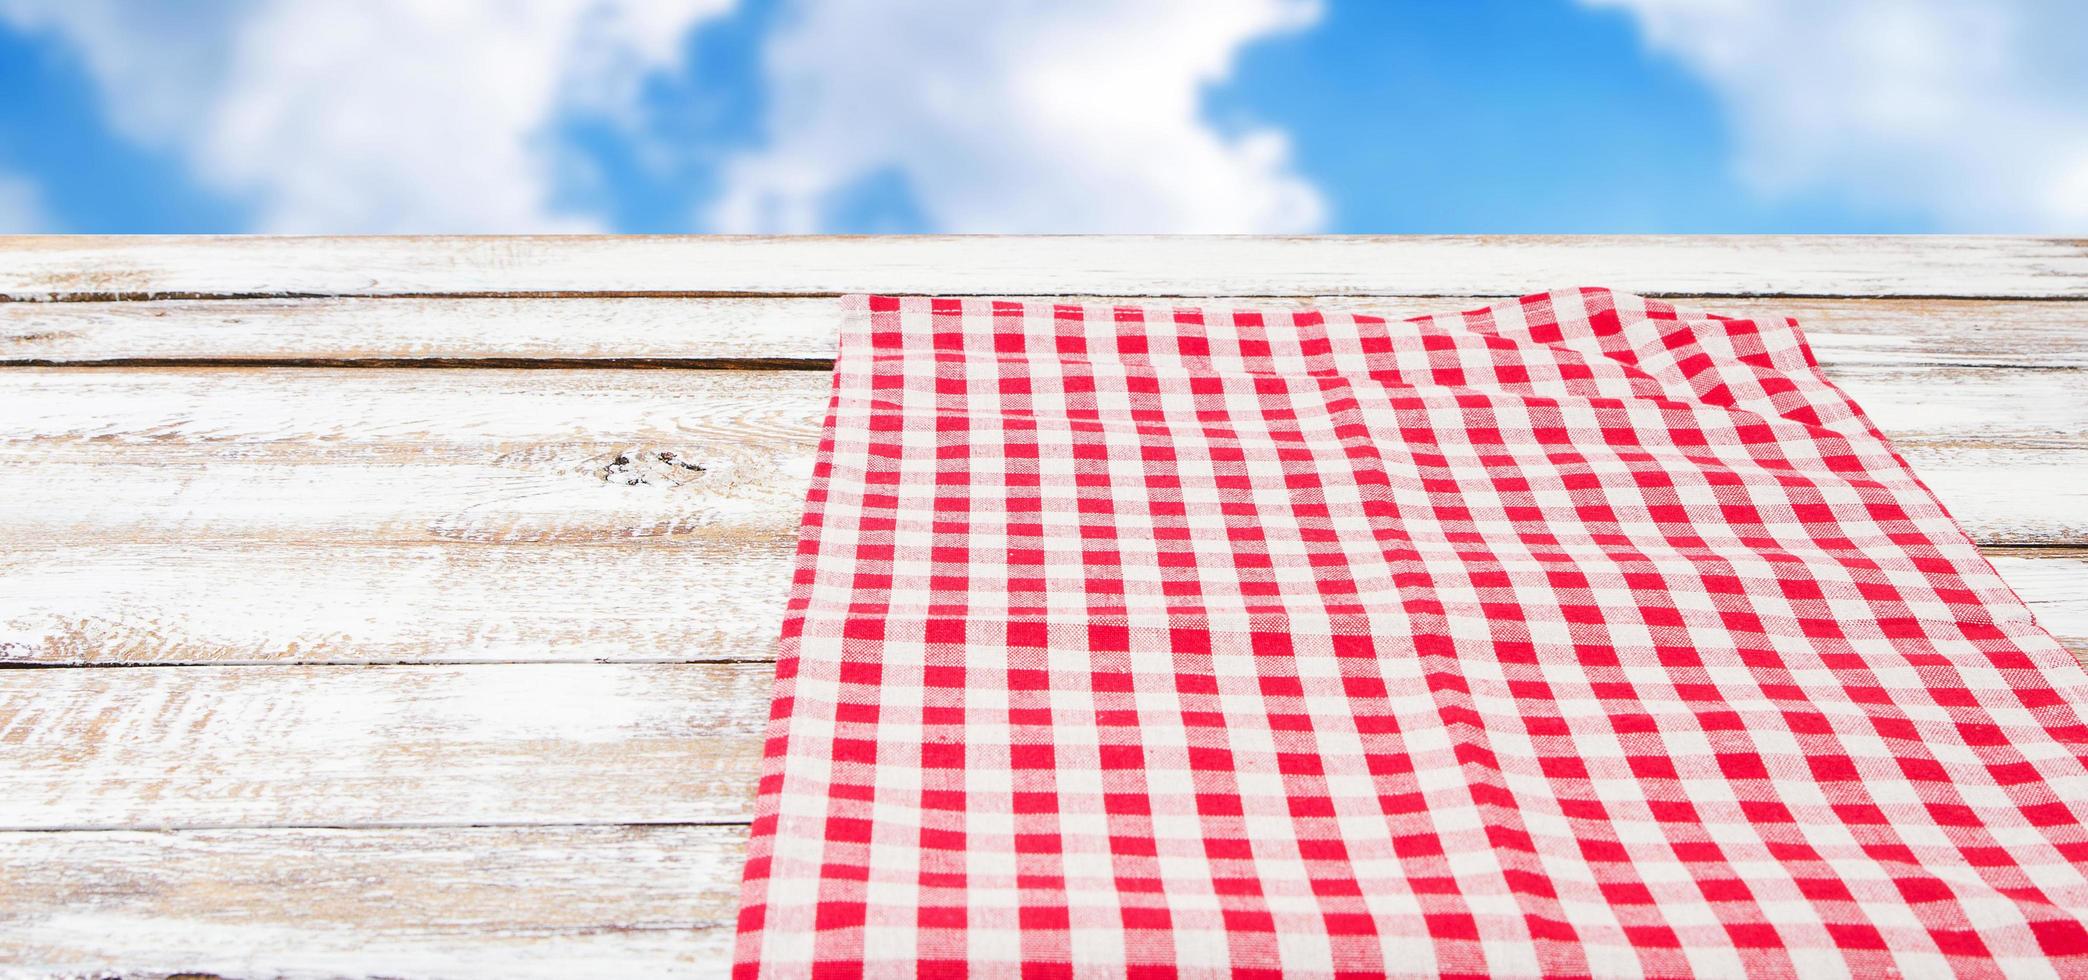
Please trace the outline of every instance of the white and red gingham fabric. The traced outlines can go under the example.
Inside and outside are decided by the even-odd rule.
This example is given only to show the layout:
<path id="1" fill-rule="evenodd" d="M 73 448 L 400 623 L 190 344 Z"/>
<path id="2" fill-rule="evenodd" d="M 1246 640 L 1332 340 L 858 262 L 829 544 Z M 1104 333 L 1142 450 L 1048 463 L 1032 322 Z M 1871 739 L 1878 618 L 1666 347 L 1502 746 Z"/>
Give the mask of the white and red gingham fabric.
<path id="1" fill-rule="evenodd" d="M 831 410 L 803 526 L 744 890 L 737 970 L 741 977 L 1115 977 L 2088 975 L 2087 676 L 2032 617 L 1856 407 L 1818 373 L 1794 323 L 1714 317 L 1603 290 L 1577 290 L 1403 322 L 1328 312 L 1060 305 L 955 298 L 847 299 Z"/>

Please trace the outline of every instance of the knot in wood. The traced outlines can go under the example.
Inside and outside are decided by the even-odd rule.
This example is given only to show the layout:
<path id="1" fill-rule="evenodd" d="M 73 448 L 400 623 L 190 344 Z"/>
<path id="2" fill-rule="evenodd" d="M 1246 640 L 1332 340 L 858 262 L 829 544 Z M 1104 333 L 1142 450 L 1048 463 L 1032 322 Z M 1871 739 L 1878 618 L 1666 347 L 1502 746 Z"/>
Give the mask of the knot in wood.
<path id="1" fill-rule="evenodd" d="M 648 448 L 634 448 L 616 454 L 601 471 L 604 482 L 630 486 L 643 484 L 671 486 L 680 486 L 693 482 L 707 471 L 704 466 L 674 451 Z"/>

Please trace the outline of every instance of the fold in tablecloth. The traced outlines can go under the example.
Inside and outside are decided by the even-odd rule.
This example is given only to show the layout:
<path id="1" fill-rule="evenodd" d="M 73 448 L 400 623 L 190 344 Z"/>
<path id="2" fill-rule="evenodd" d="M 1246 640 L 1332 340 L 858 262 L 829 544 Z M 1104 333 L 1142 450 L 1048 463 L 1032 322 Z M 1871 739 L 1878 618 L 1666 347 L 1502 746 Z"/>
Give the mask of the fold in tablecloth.
<path id="1" fill-rule="evenodd" d="M 2033 618 L 1856 406 L 1821 376 L 1793 322 L 1719 318 L 1604 290 L 1576 290 L 1404 322 L 1338 313 L 851 297 L 845 305 L 833 399 L 803 525 L 744 889 L 740 976 L 1887 975 L 2088 973 L 2087 676 Z"/>

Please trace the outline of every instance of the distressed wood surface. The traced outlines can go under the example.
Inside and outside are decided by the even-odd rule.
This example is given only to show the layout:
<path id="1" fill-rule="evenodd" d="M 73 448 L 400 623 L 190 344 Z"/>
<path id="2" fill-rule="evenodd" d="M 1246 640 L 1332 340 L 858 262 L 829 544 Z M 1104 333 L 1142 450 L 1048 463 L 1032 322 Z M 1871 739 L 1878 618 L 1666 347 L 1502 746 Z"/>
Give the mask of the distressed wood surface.
<path id="1" fill-rule="evenodd" d="M 0 663 L 138 663 L 752 660 L 765 657 L 778 628 L 799 511 L 829 390 L 826 375 L 808 371 L 158 369 L 0 371 L 0 578 L 15 583 L 0 599 Z M 2067 372 L 1921 366 L 1849 367 L 1836 372 L 1844 387 L 1884 420 L 1907 457 L 1982 545 L 2057 546 L 2088 538 L 2088 391 Z M 2062 619 L 2088 599 L 2088 566 L 2069 558 L 2021 566 Z M 2046 561 L 2034 548 L 2016 562 Z"/>
<path id="2" fill-rule="evenodd" d="M 744 826 L 580 827 L 349 829 L 252 829 L 168 832 L 0 833 L 0 975 L 86 977 L 209 973 L 237 977 L 325 978 L 360 975 L 559 980 L 577 976 L 722 976 L 730 954 Z"/>
<path id="3" fill-rule="evenodd" d="M 833 294 L 853 291 L 1137 295 L 1491 295 L 1592 284 L 1661 295 L 1921 296 L 1984 298 L 2088 297 L 2088 242 L 2063 239 L 1919 236 L 1621 236 L 1022 237 L 962 236 L 748 238 L 727 236 L 318 238 L 53 236 L 0 238 L 0 296 L 30 299 L 223 295 Z"/>
<path id="4" fill-rule="evenodd" d="M 184 829 L 283 826 L 338 827 L 546 824 L 728 823 L 749 820 L 772 669 L 766 664 L 498 664 L 457 666 L 205 666 L 0 670 L 0 830 Z"/>
<path id="5" fill-rule="evenodd" d="M 373 667 L 266 665 L 17 670 L 0 672 L 0 831 L 192 830 L 255 827 L 375 828 L 516 825 L 738 824 L 750 819 L 768 701 L 769 666 L 754 664 L 493 664 Z"/>
<path id="6" fill-rule="evenodd" d="M 789 542 L 782 539 L 710 547 L 650 538 L 603 545 L 431 543 L 421 545 L 172 541 L 0 557 L 0 574 L 15 585 L 0 623 L 0 665 L 469 663 L 474 662 L 677 662 L 767 660 L 772 652 L 790 579 Z M 2045 590 L 2063 595 L 2063 577 Z"/>
<path id="7" fill-rule="evenodd" d="M 0 642 L 0 664 L 89 665 L 763 661 L 771 657 L 789 579 L 788 542 L 747 547 L 738 559 L 716 551 L 642 544 L 631 547 L 429 545 L 404 558 L 396 548 L 312 545 L 269 549 L 194 547 L 174 543 L 111 549 L 92 556 L 40 557 L 53 567 L 24 590 Z M 1998 547 L 1987 553 L 2048 629 L 2078 652 L 2088 653 L 2088 557 L 2063 549 Z M 248 600 L 227 604 L 217 596 L 245 588 Z"/>
<path id="8" fill-rule="evenodd" d="M 635 239 L 0 239 L 0 352 L 0 668 L 0 740 L 0 976 L 670 976 L 722 974 L 794 528 L 826 395 L 834 294 L 857 291 L 1168 298 L 1208 305 L 1318 305 L 1414 316 L 1556 285 L 1612 285 L 1735 315 L 1797 315 L 1830 375 L 1871 413 L 2047 627 L 2083 654 L 2088 635 L 2088 242 L 2044 239 L 1887 238 L 751 239 L 666 237 Z"/>
<path id="9" fill-rule="evenodd" d="M 346 362 L 489 363 L 788 361 L 811 367 L 834 356 L 834 301 L 830 298 L 763 297 L 343 298 L 44 303 L 0 303 L 0 364 L 84 364 L 171 361 L 274 363 Z M 1698 304 L 1726 316 L 1796 316 L 1823 364 L 2088 367 L 2088 302 L 1897 299 L 1713 298 Z M 1405 317 L 1470 308 L 1501 297 L 1233 297 L 1163 298 L 1188 304 L 1278 309 L 1305 306 Z M 1074 297 L 1106 303 L 1109 297 Z"/>
<path id="10" fill-rule="evenodd" d="M 2067 645 L 2084 664 L 2088 664 L 2088 547 L 2069 549 L 1988 549 L 1987 554 L 1997 571 L 2028 605 L 2040 624 Z"/>

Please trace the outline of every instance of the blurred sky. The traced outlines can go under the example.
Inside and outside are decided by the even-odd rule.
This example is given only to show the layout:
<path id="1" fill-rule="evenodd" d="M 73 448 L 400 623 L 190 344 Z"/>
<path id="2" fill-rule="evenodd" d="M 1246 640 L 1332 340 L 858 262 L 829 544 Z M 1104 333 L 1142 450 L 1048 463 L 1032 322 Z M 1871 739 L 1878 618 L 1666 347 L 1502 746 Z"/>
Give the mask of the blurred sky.
<path id="1" fill-rule="evenodd" d="M 968 232 L 2088 232 L 2088 3 L 2080 0 L 776 0 L 196 0 L 182 3 L 0 0 L 0 231 L 89 232 L 963 231 Z"/>

